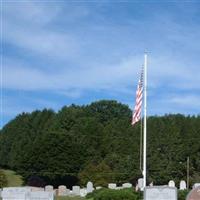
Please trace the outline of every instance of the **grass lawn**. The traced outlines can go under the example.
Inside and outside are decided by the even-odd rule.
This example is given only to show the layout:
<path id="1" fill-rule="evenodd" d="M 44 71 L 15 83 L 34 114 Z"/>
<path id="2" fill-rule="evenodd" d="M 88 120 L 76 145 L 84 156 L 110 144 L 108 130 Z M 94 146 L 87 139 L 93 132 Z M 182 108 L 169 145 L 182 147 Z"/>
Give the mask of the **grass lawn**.
<path id="1" fill-rule="evenodd" d="M 81 197 L 77 197 L 79 196 L 75 197 L 56 197 L 55 200 L 85 200 L 85 198 Z"/>
<path id="2" fill-rule="evenodd" d="M 6 176 L 8 183 L 8 187 L 14 187 L 21 186 L 23 185 L 23 181 L 21 176 L 16 174 L 14 171 L 8 170 L 3 170 Z"/>

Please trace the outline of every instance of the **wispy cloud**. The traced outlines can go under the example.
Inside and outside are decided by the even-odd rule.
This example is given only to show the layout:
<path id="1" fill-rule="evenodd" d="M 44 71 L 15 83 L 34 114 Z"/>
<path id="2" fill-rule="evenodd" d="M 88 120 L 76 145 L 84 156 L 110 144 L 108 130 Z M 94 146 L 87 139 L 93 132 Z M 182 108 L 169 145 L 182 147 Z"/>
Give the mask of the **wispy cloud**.
<path id="1" fill-rule="evenodd" d="M 38 101 L 33 102 L 29 99 L 33 108 L 41 104 L 42 98 L 45 105 L 60 106 L 63 98 L 74 104 L 78 98 L 78 103 L 88 101 L 81 97 L 91 99 L 86 95 L 101 98 L 114 98 L 123 102 L 128 102 L 132 106 L 140 68 L 143 63 L 143 53 L 145 49 L 149 50 L 148 89 L 150 112 L 152 114 L 177 111 L 188 112 L 199 112 L 194 106 L 188 104 L 190 99 L 194 101 L 196 106 L 199 106 L 197 93 L 199 92 L 200 72 L 199 53 L 200 49 L 199 40 L 200 29 L 198 12 L 199 5 L 172 3 L 159 4 L 125 3 L 116 5 L 100 3 L 96 4 L 71 2 L 46 2 L 23 1 L 11 3 L 3 2 L 3 90 L 22 91 L 28 94 L 30 92 L 38 93 L 42 91 L 44 93 L 43 97 L 38 97 Z M 46 95 L 49 91 L 59 97 L 48 104 Z M 13 100 L 13 106 L 9 106 L 14 110 L 16 104 Z M 13 93 L 13 99 L 17 97 L 17 93 Z M 182 99 L 182 95 L 186 94 L 187 98 Z M 4 108 L 9 110 L 8 105 Z"/>

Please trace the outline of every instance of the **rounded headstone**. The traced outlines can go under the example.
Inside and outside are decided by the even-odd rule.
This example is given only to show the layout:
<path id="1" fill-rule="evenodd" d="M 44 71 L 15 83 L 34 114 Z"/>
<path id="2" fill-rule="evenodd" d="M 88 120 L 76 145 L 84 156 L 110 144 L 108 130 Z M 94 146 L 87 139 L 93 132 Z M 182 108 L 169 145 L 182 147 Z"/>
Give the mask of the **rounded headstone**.
<path id="1" fill-rule="evenodd" d="M 143 188 L 143 178 L 139 178 L 138 181 L 138 188 L 141 189 Z"/>
<path id="2" fill-rule="evenodd" d="M 87 193 L 89 193 L 93 192 L 94 189 L 93 184 L 93 183 L 89 181 L 87 184 L 86 189 L 87 187 Z"/>
<path id="3" fill-rule="evenodd" d="M 184 190 L 187 189 L 186 182 L 183 180 L 181 180 L 180 183 L 180 187 L 179 188 L 180 190 Z"/>
<path id="4" fill-rule="evenodd" d="M 199 186 L 195 188 L 191 191 L 190 192 L 187 196 L 186 200 L 200 200 L 200 186 Z"/>
<path id="5" fill-rule="evenodd" d="M 168 184 L 169 187 L 175 187 L 175 182 L 172 180 L 170 180 Z"/>
<path id="6" fill-rule="evenodd" d="M 54 189 L 52 185 L 48 185 L 46 186 L 45 187 L 45 191 L 47 191 L 52 192 Z"/>

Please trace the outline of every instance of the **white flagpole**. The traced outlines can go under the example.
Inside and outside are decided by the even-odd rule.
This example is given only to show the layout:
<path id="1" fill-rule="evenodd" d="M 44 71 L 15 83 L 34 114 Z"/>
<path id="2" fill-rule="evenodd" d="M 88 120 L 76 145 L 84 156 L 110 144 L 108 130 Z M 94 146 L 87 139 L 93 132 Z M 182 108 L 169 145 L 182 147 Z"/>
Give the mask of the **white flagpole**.
<path id="1" fill-rule="evenodd" d="M 145 53 L 144 56 L 144 129 L 143 146 L 143 190 L 146 186 L 146 147 L 147 131 L 147 125 L 146 121 L 147 115 L 147 53 Z"/>

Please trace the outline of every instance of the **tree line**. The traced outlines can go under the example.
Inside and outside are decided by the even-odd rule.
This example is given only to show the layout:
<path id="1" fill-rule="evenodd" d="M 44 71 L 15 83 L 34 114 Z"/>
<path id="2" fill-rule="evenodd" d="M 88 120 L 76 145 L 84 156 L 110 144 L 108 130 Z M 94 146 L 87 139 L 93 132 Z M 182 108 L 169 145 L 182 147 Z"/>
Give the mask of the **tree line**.
<path id="1" fill-rule="evenodd" d="M 132 112 L 127 105 L 122 104 L 116 101 L 101 100 L 85 106 L 78 106 L 73 104 L 69 106 L 65 106 L 56 113 L 52 110 L 45 109 L 41 111 L 37 110 L 31 113 L 22 113 L 5 125 L 2 129 L 0 135 L 0 167 L 14 170 L 24 177 L 25 183 L 36 177 L 45 184 L 51 184 L 56 187 L 60 184 L 64 184 L 70 187 L 76 184 L 85 185 L 87 181 L 93 181 L 96 186 L 101 185 L 103 186 L 110 182 L 114 182 L 120 184 L 124 182 L 131 182 L 135 184 L 138 178 L 142 177 L 140 169 L 140 136 L 141 124 L 137 123 L 134 127 L 130 125 Z M 190 180 L 191 184 L 200 180 L 200 116 L 186 116 L 179 114 L 173 115 L 169 114 L 164 116 L 152 116 L 147 119 L 148 132 L 147 141 L 147 164 L 148 182 L 154 182 L 154 184 L 167 184 L 169 180 L 173 179 L 177 183 L 181 180 L 186 180 L 187 169 L 186 164 L 187 157 L 190 156 Z"/>

